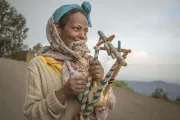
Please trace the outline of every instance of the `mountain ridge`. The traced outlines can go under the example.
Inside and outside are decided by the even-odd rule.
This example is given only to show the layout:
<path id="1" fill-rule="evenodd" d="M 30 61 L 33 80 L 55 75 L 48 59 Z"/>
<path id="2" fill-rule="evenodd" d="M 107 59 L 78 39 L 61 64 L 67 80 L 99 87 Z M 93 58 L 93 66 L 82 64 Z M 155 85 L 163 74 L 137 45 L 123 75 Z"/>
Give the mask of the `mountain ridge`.
<path id="1" fill-rule="evenodd" d="M 175 100 L 178 97 L 180 97 L 180 85 L 173 83 L 166 82 L 162 80 L 145 81 L 137 81 L 127 80 L 123 80 L 128 83 L 129 87 L 131 87 L 135 92 L 146 95 L 147 96 L 151 96 L 154 91 L 158 88 L 162 88 L 164 91 L 165 92 L 166 92 L 168 96 L 171 100 Z"/>

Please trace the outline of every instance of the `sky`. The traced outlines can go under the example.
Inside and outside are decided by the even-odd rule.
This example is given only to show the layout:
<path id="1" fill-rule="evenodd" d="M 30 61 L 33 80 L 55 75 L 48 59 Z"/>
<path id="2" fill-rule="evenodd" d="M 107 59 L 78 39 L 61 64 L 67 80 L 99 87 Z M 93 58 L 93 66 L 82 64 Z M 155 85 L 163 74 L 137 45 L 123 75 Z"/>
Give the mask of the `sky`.
<path id="1" fill-rule="evenodd" d="M 180 0 L 87 0 L 92 4 L 91 16 L 92 28 L 89 28 L 88 37 L 88 45 L 92 55 L 94 54 L 93 46 L 97 43 L 99 37 L 97 33 L 99 30 L 103 31 L 106 36 L 109 36 L 113 34 L 116 36 L 112 43 L 116 48 L 118 40 L 122 41 L 121 42 L 122 48 L 130 49 L 133 51 L 127 57 L 126 62 L 127 60 L 128 66 L 126 67 L 122 67 L 116 79 L 144 81 L 163 80 L 167 82 L 178 83 L 180 84 L 180 16 Z M 28 37 L 25 39 L 24 43 L 29 45 L 31 47 L 36 44 L 40 42 L 44 45 L 49 45 L 49 44 L 46 38 L 46 25 L 48 20 L 56 9 L 62 5 L 67 4 L 81 4 L 84 0 L 6 0 L 13 6 L 21 13 L 25 16 L 27 22 L 27 26 L 29 29 L 28 33 Z M 104 52 L 100 52 L 99 59 L 104 67 L 106 74 L 110 68 L 115 61 Z"/>

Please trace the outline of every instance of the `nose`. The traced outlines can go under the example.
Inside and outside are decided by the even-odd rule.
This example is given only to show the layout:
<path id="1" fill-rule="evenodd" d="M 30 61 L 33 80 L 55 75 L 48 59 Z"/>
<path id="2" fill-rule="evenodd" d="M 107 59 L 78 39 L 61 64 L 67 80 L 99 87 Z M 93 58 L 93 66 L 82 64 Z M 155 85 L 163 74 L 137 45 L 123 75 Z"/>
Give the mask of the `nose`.
<path id="1" fill-rule="evenodd" d="M 87 38 L 86 32 L 82 31 L 79 33 L 79 39 L 82 40 L 86 40 Z"/>

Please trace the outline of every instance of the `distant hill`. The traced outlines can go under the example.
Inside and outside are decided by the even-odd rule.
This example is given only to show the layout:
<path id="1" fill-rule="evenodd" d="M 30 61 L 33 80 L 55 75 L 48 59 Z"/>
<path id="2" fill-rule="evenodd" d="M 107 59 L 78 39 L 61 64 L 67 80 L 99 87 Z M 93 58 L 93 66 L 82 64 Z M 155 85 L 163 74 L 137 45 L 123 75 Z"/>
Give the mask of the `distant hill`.
<path id="1" fill-rule="evenodd" d="M 180 96 L 180 86 L 175 84 L 169 83 L 167 83 L 163 81 L 156 81 L 150 82 L 134 81 L 126 81 L 129 85 L 130 87 L 134 89 L 135 92 L 149 96 L 157 89 L 155 88 L 161 88 L 167 93 L 169 98 L 173 100 L 175 100 L 177 96 Z"/>

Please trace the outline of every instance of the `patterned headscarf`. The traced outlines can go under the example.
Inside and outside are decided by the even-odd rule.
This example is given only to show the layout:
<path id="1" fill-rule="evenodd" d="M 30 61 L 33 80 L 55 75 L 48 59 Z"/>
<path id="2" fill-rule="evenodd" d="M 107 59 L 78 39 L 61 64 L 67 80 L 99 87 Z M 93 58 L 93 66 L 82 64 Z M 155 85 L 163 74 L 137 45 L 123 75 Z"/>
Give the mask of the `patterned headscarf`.
<path id="1" fill-rule="evenodd" d="M 82 10 L 85 14 L 88 22 L 88 26 L 90 27 L 92 26 L 90 20 L 90 18 L 91 6 L 89 2 L 84 1 L 81 6 L 80 6 L 76 4 L 72 4 L 64 5 L 60 7 L 54 12 L 52 17 L 49 20 L 46 27 L 46 32 L 47 38 L 50 44 L 50 47 L 45 47 L 42 49 L 42 53 L 47 56 L 50 56 L 56 59 L 61 60 L 69 60 L 76 61 L 81 59 L 89 51 L 86 45 L 86 41 L 76 41 L 73 43 L 70 44 L 72 45 L 66 46 L 58 34 L 57 30 L 55 26 L 55 22 L 56 24 L 64 15 L 65 14 L 71 10 L 76 8 Z"/>
<path id="2" fill-rule="evenodd" d="M 65 45 L 65 44 L 60 37 L 57 31 L 55 24 L 53 22 L 53 18 L 51 17 L 48 21 L 46 28 L 46 32 L 47 38 L 50 44 L 50 46 L 46 46 L 43 48 L 41 53 L 46 56 L 50 56 L 58 60 L 70 60 L 75 61 L 79 60 L 85 56 L 85 54 L 89 52 L 88 47 L 86 45 L 86 41 L 76 41 L 72 43 L 68 46 Z M 80 47 L 82 48 L 79 48 Z"/>
<path id="3" fill-rule="evenodd" d="M 92 27 L 91 20 L 90 19 L 91 5 L 89 2 L 85 1 L 84 1 L 81 6 L 80 6 L 76 4 L 72 4 L 64 5 L 60 7 L 55 11 L 53 15 L 53 19 L 55 23 L 59 21 L 63 15 L 67 13 L 69 11 L 76 8 L 79 9 L 86 14 L 86 17 L 88 22 L 88 26 L 91 27 Z"/>
<path id="4" fill-rule="evenodd" d="M 81 7 L 77 5 L 76 7 L 73 3 L 73 8 L 72 5 L 67 5 L 61 7 L 57 10 L 55 12 L 51 18 L 48 21 L 46 28 L 46 32 L 47 38 L 50 44 L 50 46 L 47 46 L 43 47 L 41 52 L 40 55 L 53 57 L 55 59 L 59 61 L 64 61 L 63 68 L 61 72 L 62 74 L 63 82 L 66 82 L 72 75 L 73 72 L 75 74 L 72 76 L 79 74 L 83 75 L 87 77 L 88 75 L 88 67 L 89 69 L 88 57 L 87 53 L 89 53 L 90 52 L 86 44 L 86 40 L 76 41 L 72 43 L 68 46 L 66 46 L 62 39 L 60 37 L 58 33 L 55 25 L 57 18 L 60 17 L 59 19 L 67 12 L 72 9 L 75 8 Z M 61 15 L 56 15 L 59 13 Z M 83 4 L 82 6 L 84 6 Z"/>

